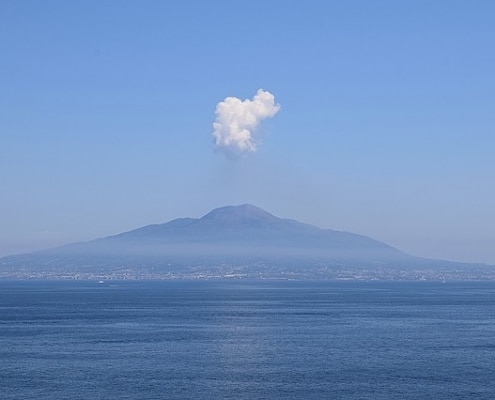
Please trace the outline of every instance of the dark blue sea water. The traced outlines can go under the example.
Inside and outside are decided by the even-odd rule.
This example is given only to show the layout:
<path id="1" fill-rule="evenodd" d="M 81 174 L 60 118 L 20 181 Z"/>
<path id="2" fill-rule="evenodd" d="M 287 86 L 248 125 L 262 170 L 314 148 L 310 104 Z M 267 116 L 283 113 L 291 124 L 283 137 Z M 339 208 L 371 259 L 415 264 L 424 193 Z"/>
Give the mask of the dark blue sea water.
<path id="1" fill-rule="evenodd" d="M 212 281 L 121 282 L 105 283 L 69 281 L 39 282 L 24 281 L 4 282 L 0 283 L 0 399 L 9 399 L 476 399 L 495 399 L 495 283 L 300 282 Z"/>

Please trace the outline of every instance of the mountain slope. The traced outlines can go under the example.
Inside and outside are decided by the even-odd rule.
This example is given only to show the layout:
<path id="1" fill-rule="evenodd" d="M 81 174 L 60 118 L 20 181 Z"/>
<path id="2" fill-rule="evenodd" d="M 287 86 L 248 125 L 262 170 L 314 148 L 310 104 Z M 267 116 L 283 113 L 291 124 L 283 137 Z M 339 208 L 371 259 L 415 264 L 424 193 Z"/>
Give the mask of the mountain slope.
<path id="1" fill-rule="evenodd" d="M 283 252 L 299 253 L 308 255 L 312 252 L 342 254 L 351 252 L 355 255 L 364 252 L 379 252 L 388 257 L 401 257 L 405 254 L 382 242 L 360 235 L 320 228 L 292 220 L 279 218 L 255 206 L 247 204 L 239 206 L 229 206 L 216 209 L 199 219 L 177 219 L 164 224 L 148 226 L 84 244 L 76 244 L 74 248 L 88 250 L 93 246 L 101 246 L 109 248 L 125 245 L 136 251 L 141 247 L 148 250 L 157 247 L 173 253 L 175 245 L 185 246 L 200 255 L 203 248 L 208 247 L 208 255 L 215 248 L 219 255 L 223 252 L 231 254 L 233 249 L 243 255 L 264 254 L 270 254 L 283 256 Z"/>

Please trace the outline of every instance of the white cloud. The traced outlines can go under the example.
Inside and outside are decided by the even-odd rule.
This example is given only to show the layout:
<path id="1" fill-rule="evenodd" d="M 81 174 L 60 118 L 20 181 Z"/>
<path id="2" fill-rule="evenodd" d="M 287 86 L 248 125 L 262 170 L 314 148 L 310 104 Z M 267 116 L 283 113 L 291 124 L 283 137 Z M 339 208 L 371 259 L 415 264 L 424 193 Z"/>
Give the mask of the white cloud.
<path id="1" fill-rule="evenodd" d="M 215 113 L 217 118 L 213 124 L 213 134 L 215 147 L 223 151 L 228 155 L 238 156 L 245 153 L 252 153 L 256 151 L 259 143 L 255 136 L 256 130 L 262 120 L 273 117 L 280 109 L 280 105 L 275 103 L 274 95 L 260 88 L 252 100 L 248 99 L 242 101 L 238 98 L 234 97 L 228 97 L 217 104 Z"/>

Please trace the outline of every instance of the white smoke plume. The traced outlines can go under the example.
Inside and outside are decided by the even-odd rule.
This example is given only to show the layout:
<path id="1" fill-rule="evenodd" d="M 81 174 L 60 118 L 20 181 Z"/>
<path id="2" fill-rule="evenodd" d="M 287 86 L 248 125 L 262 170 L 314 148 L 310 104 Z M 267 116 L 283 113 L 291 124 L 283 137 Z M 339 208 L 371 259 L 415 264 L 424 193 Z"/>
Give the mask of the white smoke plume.
<path id="1" fill-rule="evenodd" d="M 257 128 L 262 120 L 273 117 L 280 109 L 280 105 L 275 103 L 274 95 L 260 88 L 252 100 L 248 99 L 242 101 L 238 98 L 234 97 L 228 97 L 217 104 L 215 113 L 217 118 L 213 124 L 213 134 L 215 147 L 223 151 L 229 156 L 238 156 L 243 154 L 256 152 L 259 142 L 255 136 Z"/>

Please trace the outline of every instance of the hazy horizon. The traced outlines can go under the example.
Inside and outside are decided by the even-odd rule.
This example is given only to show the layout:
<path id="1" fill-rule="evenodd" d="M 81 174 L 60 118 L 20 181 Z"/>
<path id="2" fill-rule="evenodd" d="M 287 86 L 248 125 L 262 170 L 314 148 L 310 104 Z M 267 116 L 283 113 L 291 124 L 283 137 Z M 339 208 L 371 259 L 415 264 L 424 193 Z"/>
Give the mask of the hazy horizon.
<path id="1" fill-rule="evenodd" d="M 3 189 L 0 204 L 0 257 L 110 235 L 182 217 L 199 218 L 216 207 L 251 203 L 277 216 L 325 228 L 365 235 L 417 256 L 467 262 L 495 264 L 494 234 L 495 168 L 494 148 L 495 56 L 490 49 L 495 41 L 494 2 L 393 2 L 376 2 L 250 3 L 242 6 L 226 2 L 117 2 L 5 1 L 0 4 L 1 59 L 0 124 L 0 181 Z"/>

